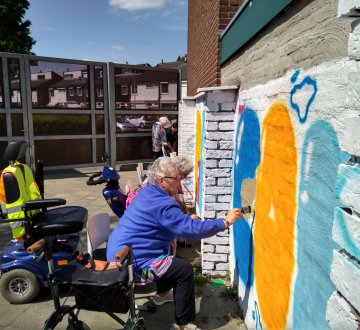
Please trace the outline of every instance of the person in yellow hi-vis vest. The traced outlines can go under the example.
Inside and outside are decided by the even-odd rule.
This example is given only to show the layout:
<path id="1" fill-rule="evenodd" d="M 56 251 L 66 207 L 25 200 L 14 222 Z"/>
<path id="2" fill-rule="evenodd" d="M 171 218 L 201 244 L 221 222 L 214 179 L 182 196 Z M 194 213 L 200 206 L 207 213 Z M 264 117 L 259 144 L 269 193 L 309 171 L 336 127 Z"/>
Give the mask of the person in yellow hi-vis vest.
<path id="1" fill-rule="evenodd" d="M 10 165 L 3 170 L 0 177 L 0 200 L 5 206 L 8 219 L 14 219 L 14 221 L 10 222 L 13 238 L 22 239 L 25 232 L 25 229 L 23 225 L 23 220 L 17 221 L 15 219 L 23 219 L 25 215 L 21 205 L 30 200 L 37 200 L 41 198 L 41 195 L 38 187 L 34 179 L 31 169 L 26 165 L 16 161 L 14 162 L 10 162 Z M 40 211 L 34 210 L 36 211 L 31 211 L 30 216 Z"/>

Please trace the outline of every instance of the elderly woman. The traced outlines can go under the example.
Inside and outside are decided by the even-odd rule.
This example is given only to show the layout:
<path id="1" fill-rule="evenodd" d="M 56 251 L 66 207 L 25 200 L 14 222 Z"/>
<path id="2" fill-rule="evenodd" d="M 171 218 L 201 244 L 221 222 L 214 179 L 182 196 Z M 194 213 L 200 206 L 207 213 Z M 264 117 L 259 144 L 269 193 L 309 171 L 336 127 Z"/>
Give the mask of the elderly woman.
<path id="1" fill-rule="evenodd" d="M 194 282 L 192 266 L 188 261 L 174 257 L 170 255 L 170 243 L 178 236 L 183 236 L 194 239 L 200 239 L 210 237 L 230 227 L 242 214 L 239 209 L 233 209 L 229 211 L 225 219 L 218 219 L 210 221 L 195 221 L 189 216 L 182 212 L 177 202 L 171 197 L 178 192 L 181 178 L 176 167 L 169 157 L 161 157 L 155 161 L 148 171 L 149 184 L 141 190 L 120 219 L 109 239 L 107 247 L 107 258 L 110 262 L 115 260 L 115 253 L 122 249 L 125 245 L 132 245 L 134 257 L 134 274 L 137 281 L 147 283 L 156 281 L 159 298 L 165 302 L 175 299 L 175 322 L 171 329 L 190 329 L 189 323 L 194 320 L 196 316 L 195 311 Z"/>
<path id="2" fill-rule="evenodd" d="M 152 148 L 154 159 L 156 159 L 162 156 L 163 156 L 162 146 L 168 146 L 165 128 L 171 125 L 169 119 L 166 117 L 160 117 L 158 122 L 155 122 L 152 127 Z"/>

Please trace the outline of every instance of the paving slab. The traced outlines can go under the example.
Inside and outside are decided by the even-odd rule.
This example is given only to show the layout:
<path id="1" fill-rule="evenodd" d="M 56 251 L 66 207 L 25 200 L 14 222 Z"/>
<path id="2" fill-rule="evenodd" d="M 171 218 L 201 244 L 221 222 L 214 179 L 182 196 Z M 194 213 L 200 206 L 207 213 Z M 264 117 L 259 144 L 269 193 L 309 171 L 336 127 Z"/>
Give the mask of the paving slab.
<path id="1" fill-rule="evenodd" d="M 110 215 L 112 229 L 118 220 L 109 207 L 102 195 L 104 185 L 90 186 L 86 185 L 87 178 L 92 174 L 102 169 L 99 167 L 74 169 L 70 171 L 52 171 L 45 174 L 45 198 L 63 198 L 67 200 L 67 205 L 78 205 L 87 208 L 89 216 L 104 212 Z M 203 330 L 224 329 L 222 330 L 246 329 L 242 319 L 235 317 L 240 314 L 236 301 L 225 300 L 222 294 L 224 287 L 214 287 L 210 284 L 206 284 L 203 293 L 200 310 L 195 323 Z M 54 309 L 49 290 L 43 288 L 38 297 L 30 303 L 19 305 L 10 304 L 0 296 L 0 308 L 1 312 L 0 323 L 0 329 L 7 330 L 28 330 L 41 329 L 45 321 Z M 147 330 L 169 330 L 174 318 L 174 307 L 171 302 L 158 307 L 157 312 L 153 313 L 141 311 L 140 315 L 144 317 Z M 81 310 L 79 318 L 83 321 L 93 330 L 110 330 L 123 328 L 105 313 Z M 199 261 L 200 255 L 200 241 L 190 241 L 193 248 L 178 248 L 178 255 L 188 259 L 194 263 Z M 151 304 L 151 298 L 155 293 L 155 285 L 143 287 L 136 287 L 136 304 Z M 120 171 L 120 185 L 123 189 L 129 181 L 136 185 L 138 181 L 136 171 Z M 0 224 L 0 251 L 11 237 L 10 225 Z M 86 233 L 84 229 L 81 233 L 82 249 L 86 249 Z M 64 319 L 56 329 L 66 329 L 68 319 Z M 121 319 L 126 320 L 128 315 L 117 314 Z M 66 304 L 73 302 L 74 298 L 70 296 Z"/>

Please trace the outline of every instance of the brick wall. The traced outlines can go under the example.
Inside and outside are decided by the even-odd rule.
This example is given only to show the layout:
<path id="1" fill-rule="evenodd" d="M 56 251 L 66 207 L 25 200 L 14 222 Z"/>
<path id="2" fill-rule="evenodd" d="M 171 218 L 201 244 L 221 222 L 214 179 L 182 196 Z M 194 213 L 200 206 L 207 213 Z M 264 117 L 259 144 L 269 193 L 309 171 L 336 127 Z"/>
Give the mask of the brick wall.
<path id="1" fill-rule="evenodd" d="M 219 48 L 219 34 L 227 25 L 239 7 L 243 0 L 189 0 L 188 39 L 188 95 L 193 96 L 197 93 L 197 89 L 201 87 L 205 87 L 220 86 Z"/>

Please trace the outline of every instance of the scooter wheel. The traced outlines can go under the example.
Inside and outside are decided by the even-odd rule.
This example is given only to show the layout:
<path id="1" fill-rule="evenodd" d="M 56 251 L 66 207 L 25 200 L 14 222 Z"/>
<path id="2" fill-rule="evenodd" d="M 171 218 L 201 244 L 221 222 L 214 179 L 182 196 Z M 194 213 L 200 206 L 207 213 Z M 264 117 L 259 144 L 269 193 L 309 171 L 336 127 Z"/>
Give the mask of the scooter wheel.
<path id="1" fill-rule="evenodd" d="M 22 304 L 27 303 L 34 299 L 38 294 L 40 290 L 40 284 L 35 274 L 27 270 L 18 268 L 11 270 L 3 274 L 0 280 L 0 291 L 2 295 L 5 299 L 11 303 L 16 304 Z"/>

